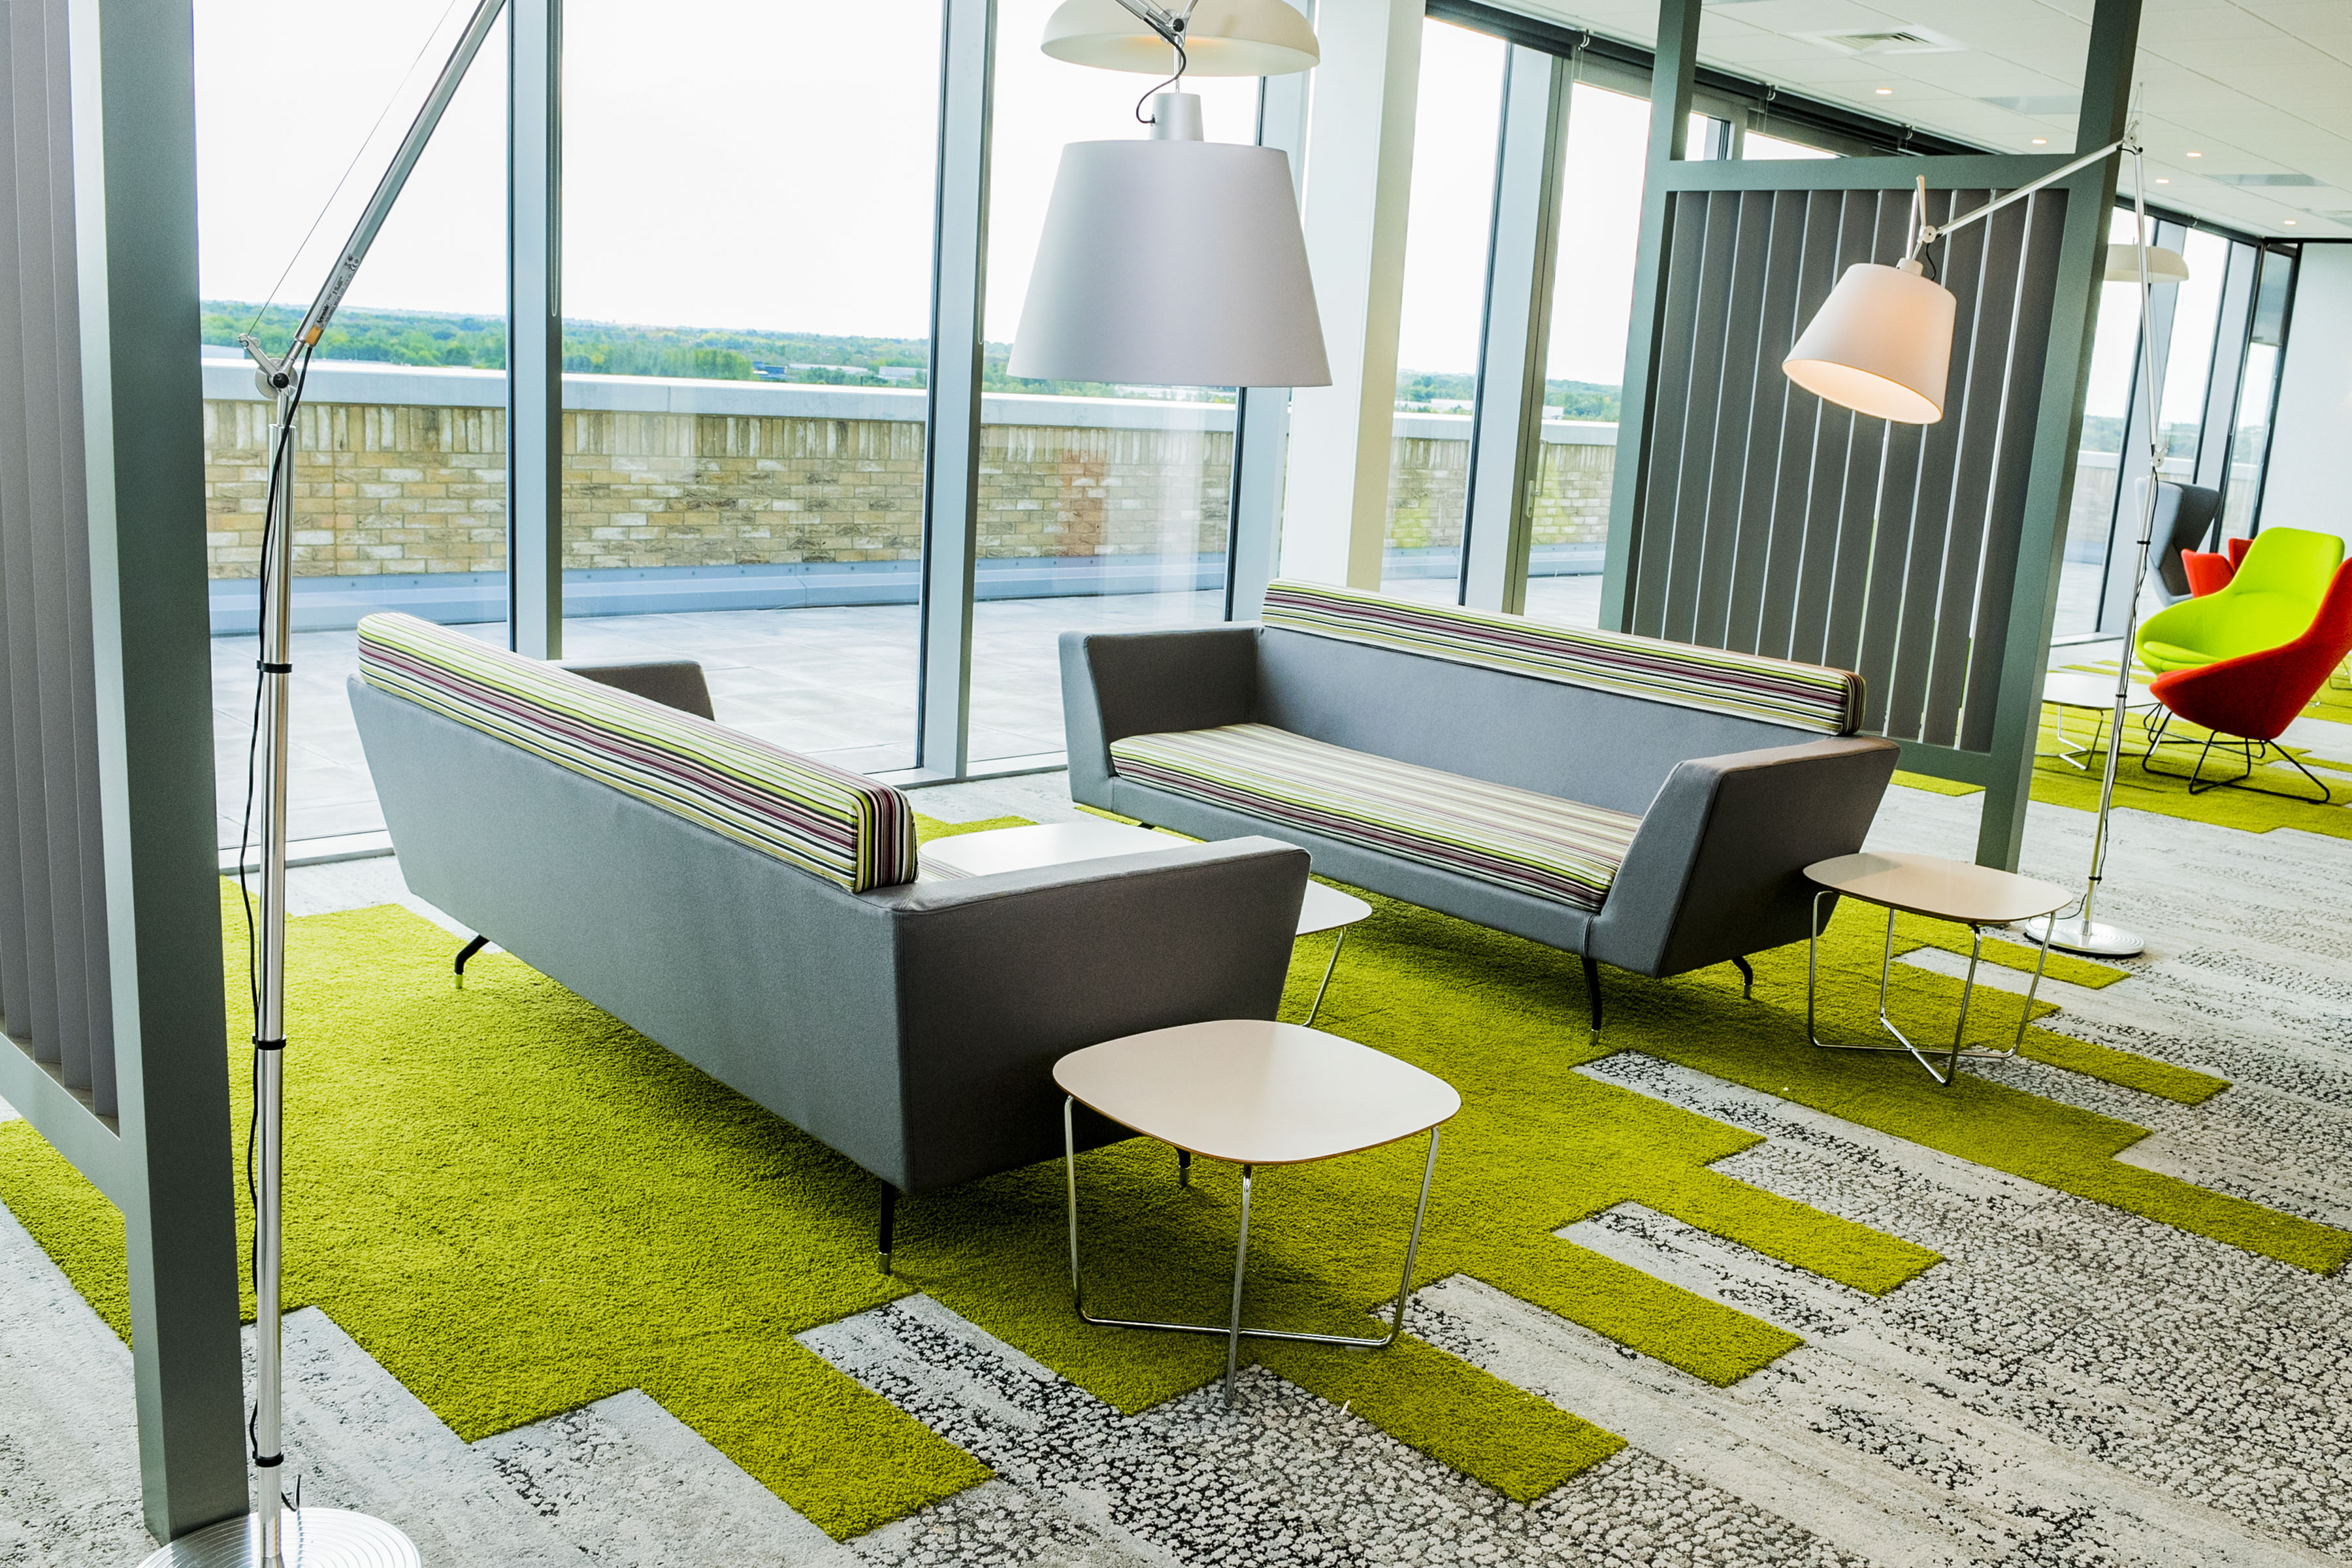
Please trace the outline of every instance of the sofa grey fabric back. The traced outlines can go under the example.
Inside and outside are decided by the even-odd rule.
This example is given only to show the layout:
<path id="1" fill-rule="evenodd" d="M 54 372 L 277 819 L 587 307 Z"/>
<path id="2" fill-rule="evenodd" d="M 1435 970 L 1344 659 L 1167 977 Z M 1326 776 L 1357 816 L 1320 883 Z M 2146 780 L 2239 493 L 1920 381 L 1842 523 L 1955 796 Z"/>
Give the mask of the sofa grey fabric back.
<path id="1" fill-rule="evenodd" d="M 995 876 L 849 891 L 604 784 L 353 679 L 347 688 L 404 876 L 412 890 L 572 990 L 904 1191 L 915 1194 L 1055 1156 L 1061 1151 L 1061 1098 L 1050 1072 L 1059 1056 L 1113 1037 L 1217 1017 L 1273 1018 L 1279 1005 L 1308 867 L 1306 852 L 1260 837 Z M 1129 1135 L 1089 1114 L 1079 1126 L 1084 1147 Z"/>
<path id="2" fill-rule="evenodd" d="M 1268 628 L 1259 632 L 1255 711 L 1257 721 L 1325 742 L 1402 761 L 1636 815 L 1645 812 L 1675 765 L 1685 760 L 1802 743 L 1819 737 L 1794 728 L 1286 630 Z"/>

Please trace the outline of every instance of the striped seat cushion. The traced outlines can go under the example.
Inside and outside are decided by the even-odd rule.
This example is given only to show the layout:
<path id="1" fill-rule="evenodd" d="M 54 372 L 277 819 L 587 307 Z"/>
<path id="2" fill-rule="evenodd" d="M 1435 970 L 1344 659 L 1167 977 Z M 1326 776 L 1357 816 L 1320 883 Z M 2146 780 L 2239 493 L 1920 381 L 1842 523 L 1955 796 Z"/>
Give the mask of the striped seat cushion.
<path id="1" fill-rule="evenodd" d="M 1531 621 L 1523 616 L 1411 602 L 1368 592 L 1283 580 L 1270 585 L 1265 596 L 1264 626 L 1499 669 L 1523 676 L 1625 694 L 1675 706 L 1721 712 L 1826 734 L 1852 734 L 1863 721 L 1863 678 L 1851 671 L 1656 639 Z"/>
<path id="2" fill-rule="evenodd" d="M 1124 778 L 1527 894 L 1594 910 L 1601 905 L 1642 819 L 1633 816 L 1350 750 L 1262 724 L 1236 724 L 1208 730 L 1141 735 L 1116 742 L 1110 748 L 1115 772 Z"/>
<path id="3" fill-rule="evenodd" d="M 404 615 L 377 614 L 359 624 L 360 673 L 366 683 L 606 784 L 854 892 L 912 881 L 918 869 L 913 812 L 901 793 L 870 779 L 793 754 L 695 716 Z"/>

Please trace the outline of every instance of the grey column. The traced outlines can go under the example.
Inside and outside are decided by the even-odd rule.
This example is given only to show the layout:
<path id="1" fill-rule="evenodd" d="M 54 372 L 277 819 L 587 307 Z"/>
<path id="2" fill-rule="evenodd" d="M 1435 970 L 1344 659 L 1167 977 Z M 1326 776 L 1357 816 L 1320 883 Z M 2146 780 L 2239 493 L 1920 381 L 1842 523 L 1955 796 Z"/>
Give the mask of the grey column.
<path id="1" fill-rule="evenodd" d="M 509 0 L 509 391 L 507 440 L 509 647 L 539 659 L 561 658 L 562 639 L 562 337 L 561 304 L 562 184 L 561 66 L 562 0 Z"/>
<path id="2" fill-rule="evenodd" d="M 969 763 L 969 710 L 982 408 L 982 331 L 984 320 L 994 10 L 992 0 L 945 0 L 943 19 L 930 365 L 925 460 L 918 763 L 924 774 L 963 777 Z"/>
<path id="3" fill-rule="evenodd" d="M 1514 46 L 1507 58 L 1480 360 L 1475 405 L 1459 599 L 1465 606 L 1522 613 L 1530 544 L 1531 499 L 1540 468 L 1547 362 L 1559 222 L 1558 195 L 1570 107 L 1570 81 L 1566 61 L 1545 51 Z"/>
<path id="4" fill-rule="evenodd" d="M 1668 163 L 1682 161 L 1695 81 L 1703 0 L 1661 0 L 1653 75 L 1645 182 L 1625 367 L 1621 384 L 1621 414 L 1599 623 L 1604 629 L 1629 630 L 1635 544 L 1651 450 L 1649 405 L 1657 374 L 1657 348 L 1665 304 L 1664 280 L 1670 195 L 1661 176 Z"/>
<path id="5" fill-rule="evenodd" d="M 154 1534 L 168 1539 L 247 1508 L 213 779 L 208 631 L 204 514 L 191 0 L 53 0 L 53 15 L 69 10 L 80 363 L 91 578 L 96 734 L 108 926 L 115 937 L 110 994 L 121 1095 L 120 1158 L 91 1173 L 124 1214 L 144 1517 Z"/>

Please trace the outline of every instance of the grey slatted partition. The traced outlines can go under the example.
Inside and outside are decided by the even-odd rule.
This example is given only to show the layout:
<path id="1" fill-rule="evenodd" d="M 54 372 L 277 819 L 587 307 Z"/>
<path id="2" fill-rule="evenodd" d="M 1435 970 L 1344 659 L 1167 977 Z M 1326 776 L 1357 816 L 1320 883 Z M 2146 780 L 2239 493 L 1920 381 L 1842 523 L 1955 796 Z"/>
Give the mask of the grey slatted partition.
<path id="1" fill-rule="evenodd" d="M 1780 363 L 1847 266 L 1905 254 L 1912 174 L 1927 173 L 1931 222 L 1968 209 L 2056 165 L 2057 158 L 1852 160 L 1803 163 L 1670 163 L 1654 280 L 1656 359 L 1637 414 L 1639 442 L 1622 439 L 1604 617 L 1633 633 L 1857 668 L 1868 681 L 1867 729 L 1905 742 L 1906 768 L 2000 788 L 2008 774 L 1998 751 L 2031 745 L 2032 714 L 2012 702 L 2003 678 L 2021 593 L 2028 620 L 2043 626 L 2072 454 L 2045 441 L 2044 414 L 2073 408 L 2088 295 L 2080 286 L 2101 237 L 2076 216 L 2104 211 L 2095 168 L 1952 235 L 1934 253 L 1958 306 L 1945 419 L 1921 427 L 1862 416 L 1793 386 Z M 1995 801 L 1993 859 L 2012 863 L 2014 801 Z M 1824 188 L 1785 188 L 1801 177 Z"/>
<path id="2" fill-rule="evenodd" d="M 197 338 L 192 19 L 189 0 L 11 0 L 0 35 L 0 134 L 8 173 L 0 196 L 0 1097 L 123 1213 L 143 1500 L 149 1528 L 165 1540 L 246 1509 L 235 1228 L 215 833 Z"/>
<path id="3" fill-rule="evenodd" d="M 1927 219 L 1939 223 L 2059 169 L 2070 154 L 1738 162 L 1684 160 L 1676 142 L 1698 51 L 1702 0 L 1662 0 L 1653 130 L 1603 591 L 1602 624 L 1640 634 L 1858 669 L 1869 685 L 1865 728 L 1902 742 L 1905 768 L 1986 786 L 1979 860 L 2014 868 L 2018 857 L 2116 169 L 2109 158 L 1946 238 L 1930 252 L 1958 305 L 1945 418 L 1927 426 L 1894 425 L 1834 405 L 1788 383 L 1780 364 L 1846 268 L 1866 260 L 1890 265 L 1906 254 L 1914 179 L 1926 176 Z M 2093 152 L 2121 135 L 2138 21 L 2138 0 L 2096 0 L 2077 147 Z"/>

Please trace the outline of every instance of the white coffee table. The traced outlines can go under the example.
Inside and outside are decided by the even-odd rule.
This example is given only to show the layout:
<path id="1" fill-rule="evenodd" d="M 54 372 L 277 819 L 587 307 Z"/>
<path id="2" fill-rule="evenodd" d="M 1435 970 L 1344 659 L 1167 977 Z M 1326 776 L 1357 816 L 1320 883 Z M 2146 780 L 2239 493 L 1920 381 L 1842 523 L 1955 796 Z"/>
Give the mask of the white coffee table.
<path id="1" fill-rule="evenodd" d="M 2005 925 L 2051 913 L 2073 900 L 2067 889 L 1998 869 L 1923 855 L 1864 852 L 1813 863 L 1804 874 L 1819 887 L 1813 900 L 1808 981 L 1808 1031 L 1811 1045 L 1826 1049 L 1909 1052 L 1941 1085 L 1952 1082 L 1958 1058 L 2009 1059 L 2021 1048 L 2050 950 L 2047 926 L 2014 1040 L 2006 1050 L 1965 1047 L 1966 1026 L 1986 927 Z M 1888 1018 L 1886 1011 L 1895 913 L 1899 910 L 1969 925 L 1972 933 L 1972 952 L 1951 1046 L 1946 1050 L 1943 1072 Z M 1819 1039 L 1815 1019 L 1822 900 L 1833 895 L 1847 896 L 1887 909 L 1877 1021 L 1899 1045 L 1829 1043 Z"/>
<path id="2" fill-rule="evenodd" d="M 2053 753 L 2043 753 L 2087 773 L 2090 755 L 2098 749 L 2113 713 L 2116 684 L 2112 676 L 2084 672 L 2056 671 L 2046 675 L 2042 701 L 2058 711 L 2053 726 L 2060 749 Z M 2064 712 L 2069 710 L 2084 710 L 2095 713 L 2094 737 L 2086 746 L 2068 746 L 2064 731 Z M 2152 708 L 2158 705 L 2146 685 L 2136 682 L 2131 688 L 2126 709 Z"/>
<path id="3" fill-rule="evenodd" d="M 1087 1323 L 1223 1336 L 1229 1342 L 1223 1403 L 1231 1409 L 1240 1340 L 1256 1338 L 1359 1348 L 1383 1348 L 1402 1334 L 1443 1125 L 1461 1109 L 1461 1096 L 1445 1081 L 1392 1057 L 1301 1025 L 1234 1019 L 1187 1025 L 1116 1039 L 1064 1057 L 1054 1068 L 1055 1082 L 1064 1089 L 1071 1279 L 1075 1309 Z M 1084 1309 L 1072 1108 L 1082 1103 L 1114 1121 L 1175 1146 L 1185 1159 L 1196 1154 L 1241 1165 L 1242 1200 L 1229 1321 L 1219 1325 L 1095 1317 Z M 1299 1163 L 1378 1147 L 1426 1131 L 1430 1142 L 1391 1324 L 1386 1335 L 1353 1337 L 1242 1326 L 1254 1171 L 1260 1165 Z"/>
<path id="4" fill-rule="evenodd" d="M 1183 841 L 1147 829 L 1097 819 L 988 830 L 935 840 L 922 847 L 919 863 L 938 875 L 971 877 L 1165 849 Z M 1363 900 L 1309 879 L 1295 936 L 1334 931 L 1339 933 L 1306 1023 L 1312 1025 L 1329 984 L 1348 927 L 1369 917 L 1372 908 Z"/>

